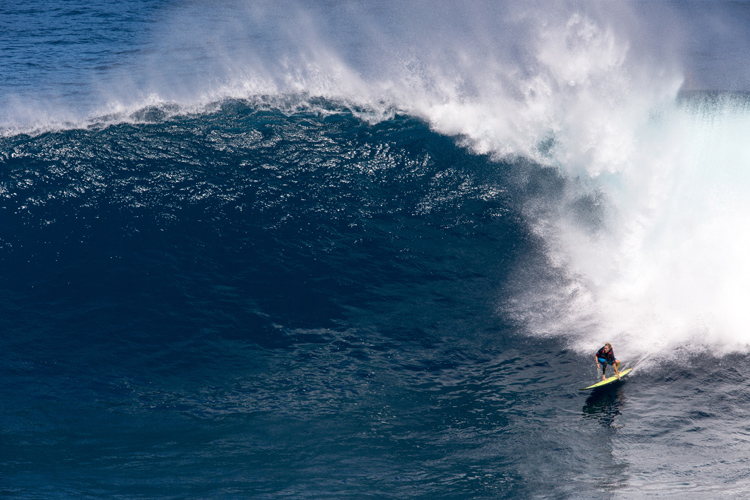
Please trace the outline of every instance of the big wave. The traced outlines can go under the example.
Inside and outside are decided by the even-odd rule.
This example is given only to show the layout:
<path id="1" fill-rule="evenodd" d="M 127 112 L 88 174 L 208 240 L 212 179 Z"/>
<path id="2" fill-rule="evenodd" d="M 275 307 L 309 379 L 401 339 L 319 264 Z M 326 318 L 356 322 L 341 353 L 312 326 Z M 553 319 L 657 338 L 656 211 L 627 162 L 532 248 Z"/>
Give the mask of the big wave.
<path id="1" fill-rule="evenodd" d="M 403 113 L 422 119 L 439 133 L 453 136 L 470 150 L 506 161 L 530 162 L 556 168 L 566 183 L 565 196 L 525 204 L 528 226 L 546 242 L 546 272 L 519 270 L 512 284 L 516 299 L 499 305 L 499 310 L 524 322 L 530 334 L 566 336 L 574 347 L 585 353 L 606 338 L 618 345 L 618 354 L 632 357 L 683 350 L 746 351 L 750 342 L 747 326 L 748 239 L 742 235 L 743 221 L 750 215 L 748 174 L 750 114 L 744 94 L 687 92 L 710 77 L 690 74 L 684 59 L 686 27 L 675 5 L 547 3 L 473 3 L 466 7 L 431 2 L 385 3 L 375 9 L 348 2 L 335 11 L 318 4 L 234 2 L 211 8 L 198 2 L 172 10 L 146 43 L 142 56 L 93 83 L 95 97 L 88 102 L 68 102 L 56 108 L 34 104 L 28 96 L 13 96 L 2 128 L 5 134 L 158 119 L 177 113 L 203 113 L 228 99 L 248 99 L 293 113 L 301 109 L 331 112 L 330 106 L 316 107 L 317 99 L 335 103 L 372 123 Z"/>

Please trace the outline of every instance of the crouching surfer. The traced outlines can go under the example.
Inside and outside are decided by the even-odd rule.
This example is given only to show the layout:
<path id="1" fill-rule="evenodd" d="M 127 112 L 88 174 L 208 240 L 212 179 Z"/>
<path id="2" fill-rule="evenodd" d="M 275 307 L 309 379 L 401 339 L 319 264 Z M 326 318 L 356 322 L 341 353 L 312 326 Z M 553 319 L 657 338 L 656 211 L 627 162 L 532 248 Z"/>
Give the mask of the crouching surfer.
<path id="1" fill-rule="evenodd" d="M 608 364 L 613 366 L 616 376 L 620 379 L 619 369 L 620 361 L 615 358 L 611 343 L 606 343 L 595 355 L 598 371 L 599 365 L 601 365 L 602 371 L 602 380 L 606 380 L 606 368 Z"/>

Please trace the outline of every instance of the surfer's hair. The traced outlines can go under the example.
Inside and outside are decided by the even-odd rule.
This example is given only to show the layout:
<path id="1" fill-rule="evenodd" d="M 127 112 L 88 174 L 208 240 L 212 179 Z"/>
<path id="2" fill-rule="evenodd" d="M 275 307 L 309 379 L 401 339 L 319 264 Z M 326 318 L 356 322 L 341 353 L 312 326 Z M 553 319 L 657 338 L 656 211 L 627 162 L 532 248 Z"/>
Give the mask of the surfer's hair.
<path id="1" fill-rule="evenodd" d="M 612 347 L 611 343 L 607 342 L 606 344 L 605 342 L 605 347 L 610 347 L 608 348 L 612 349 Z"/>

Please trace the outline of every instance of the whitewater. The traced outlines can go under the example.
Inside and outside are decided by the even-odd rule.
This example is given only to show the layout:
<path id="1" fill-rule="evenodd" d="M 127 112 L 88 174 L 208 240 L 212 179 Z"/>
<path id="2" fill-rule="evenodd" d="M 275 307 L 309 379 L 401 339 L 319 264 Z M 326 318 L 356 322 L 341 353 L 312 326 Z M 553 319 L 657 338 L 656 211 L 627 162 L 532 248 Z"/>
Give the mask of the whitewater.
<path id="1" fill-rule="evenodd" d="M 100 2 L 7 2 L 0 7 L 0 322 L 7 375 L 0 388 L 6 406 L 0 416 L 0 493 L 9 498 L 273 498 L 288 497 L 467 498 L 742 498 L 747 488 L 747 381 L 750 240 L 741 229 L 750 213 L 750 75 L 744 67 L 750 6 L 744 2 L 473 2 L 222 2 L 142 0 L 119 6 Z M 596 378 L 592 354 L 607 341 L 634 374 L 605 393 L 579 393 Z"/>

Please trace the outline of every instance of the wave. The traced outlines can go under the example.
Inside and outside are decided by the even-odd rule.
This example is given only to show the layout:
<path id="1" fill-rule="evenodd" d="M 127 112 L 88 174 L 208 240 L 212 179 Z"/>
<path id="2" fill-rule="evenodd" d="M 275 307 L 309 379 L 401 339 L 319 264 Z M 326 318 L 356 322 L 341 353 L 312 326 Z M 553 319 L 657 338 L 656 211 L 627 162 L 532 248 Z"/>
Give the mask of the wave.
<path id="1" fill-rule="evenodd" d="M 162 123 L 175 117 L 211 114 L 228 102 L 245 102 L 255 109 L 274 109 L 286 113 L 350 113 L 373 125 L 401 114 L 423 120 L 433 131 L 452 137 L 475 154 L 491 156 L 501 169 L 510 163 L 555 168 L 565 184 L 564 193 L 526 199 L 523 209 L 528 226 L 546 243 L 546 263 L 527 269 L 520 268 L 511 284 L 516 297 L 499 308 L 523 322 L 531 334 L 567 336 L 575 348 L 586 352 L 606 338 L 618 344 L 618 352 L 632 357 L 677 350 L 746 351 L 750 338 L 744 329 L 750 317 L 743 312 L 750 269 L 745 265 L 748 246 L 739 228 L 750 213 L 746 201 L 750 184 L 745 173 L 750 154 L 745 142 L 750 122 L 745 94 L 686 92 L 710 81 L 710 68 L 694 74 L 684 67 L 690 23 L 679 4 L 626 3 L 603 6 L 572 2 L 484 3 L 461 7 L 431 2 L 385 3 L 373 8 L 346 2 L 337 10 L 291 2 L 258 3 L 232 2 L 217 7 L 196 2 L 168 11 L 136 57 L 92 83 L 94 98 L 84 102 L 73 99 L 54 106 L 33 105 L 23 96 L 13 96 L 1 130 L 6 137 L 59 129 L 100 128 L 126 123 Z"/>

